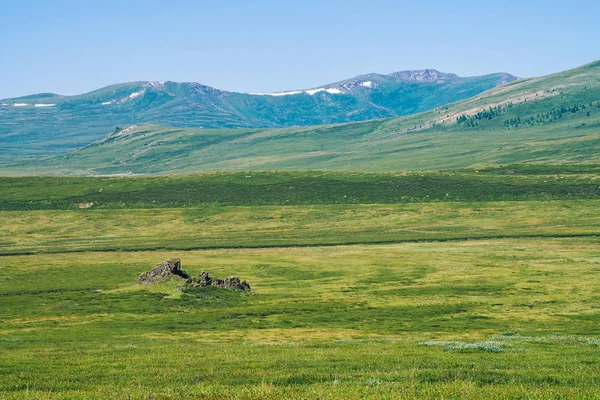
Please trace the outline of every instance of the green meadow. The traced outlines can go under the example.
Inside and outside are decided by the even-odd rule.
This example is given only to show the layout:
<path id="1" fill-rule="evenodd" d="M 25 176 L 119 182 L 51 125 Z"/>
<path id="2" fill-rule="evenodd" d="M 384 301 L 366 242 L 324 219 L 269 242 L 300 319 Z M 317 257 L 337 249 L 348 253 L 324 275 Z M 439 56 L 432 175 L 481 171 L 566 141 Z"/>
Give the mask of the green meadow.
<path id="1" fill-rule="evenodd" d="M 535 399 L 598 398 L 600 367 L 600 188 L 596 166 L 517 166 L 407 174 L 376 174 L 308 172 L 229 173 L 118 178 L 0 178 L 0 399 L 173 399 L 458 398 Z M 195 276 L 206 270 L 217 277 L 238 276 L 251 283 L 252 295 L 211 288 L 182 292 L 175 282 L 151 286 L 135 285 L 138 275 L 169 257 L 180 257 L 184 270 Z"/>

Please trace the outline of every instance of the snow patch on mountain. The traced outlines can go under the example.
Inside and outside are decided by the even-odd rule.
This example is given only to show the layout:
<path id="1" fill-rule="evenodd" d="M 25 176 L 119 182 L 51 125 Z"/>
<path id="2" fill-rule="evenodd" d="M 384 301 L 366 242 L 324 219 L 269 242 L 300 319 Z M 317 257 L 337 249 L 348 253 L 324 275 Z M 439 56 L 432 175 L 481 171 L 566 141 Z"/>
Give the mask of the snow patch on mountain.
<path id="1" fill-rule="evenodd" d="M 251 95 L 270 96 L 281 96 L 294 95 L 303 93 L 303 91 L 287 91 L 285 92 L 276 92 L 272 93 L 262 92 L 255 92 L 247 93 Z"/>
<path id="2" fill-rule="evenodd" d="M 341 94 L 345 93 L 341 90 L 336 88 L 317 88 L 319 89 L 314 89 L 303 91 L 306 93 L 310 95 L 313 95 L 320 92 L 324 92 L 322 91 L 332 94 Z"/>
<path id="3" fill-rule="evenodd" d="M 129 95 L 129 98 L 132 99 L 136 98 L 144 94 L 146 90 L 147 89 L 142 89 L 141 91 L 135 92 Z"/>
<path id="4" fill-rule="evenodd" d="M 352 91 L 361 88 L 372 88 L 375 86 L 373 81 L 370 80 L 366 81 L 360 80 L 350 80 L 352 81 L 347 81 L 341 84 L 340 87 L 348 91 Z"/>
<path id="5" fill-rule="evenodd" d="M 142 90 L 135 92 L 134 92 L 127 96 L 122 98 L 117 102 L 119 103 L 123 103 L 129 100 L 131 100 L 141 96 L 146 92 L 146 89 L 142 89 Z M 103 105 L 107 105 L 111 103 L 112 101 L 113 103 L 116 101 L 112 100 L 111 102 L 105 102 L 101 104 Z"/>
<path id="6" fill-rule="evenodd" d="M 313 89 L 297 91 L 274 92 L 270 93 L 264 92 L 252 92 L 247 94 L 253 95 L 268 96 L 285 96 L 292 95 L 303 94 L 313 95 L 320 92 L 325 92 L 331 94 L 344 94 L 345 92 L 337 88 L 316 88 L 318 89 Z"/>

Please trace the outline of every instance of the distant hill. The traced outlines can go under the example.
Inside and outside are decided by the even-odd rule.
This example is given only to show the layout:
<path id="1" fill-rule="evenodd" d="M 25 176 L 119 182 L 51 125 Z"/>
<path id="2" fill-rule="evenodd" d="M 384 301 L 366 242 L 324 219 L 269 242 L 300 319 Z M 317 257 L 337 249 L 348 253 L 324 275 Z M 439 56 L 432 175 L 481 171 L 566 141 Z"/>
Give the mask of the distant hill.
<path id="1" fill-rule="evenodd" d="M 115 85 L 77 96 L 63 96 L 47 93 L 11 99 L 0 100 L 0 159 L 13 159 L 63 154 L 89 144 L 103 137 L 117 127 L 147 123 L 180 127 L 205 128 L 270 128 L 340 123 L 403 116 L 421 112 L 476 95 L 484 91 L 515 80 L 513 75 L 502 73 L 464 78 L 434 70 L 396 72 L 388 75 L 369 74 L 307 90 L 295 90 L 277 93 L 240 93 L 220 90 L 197 83 L 155 82 L 136 82 Z"/>
<path id="2" fill-rule="evenodd" d="M 303 169 L 363 171 L 419 170 L 474 167 L 520 163 L 554 164 L 561 163 L 600 163 L 600 61 L 571 70 L 543 77 L 519 80 L 456 103 L 411 116 L 344 124 L 274 129 L 203 129 L 166 127 L 154 125 L 138 125 L 116 130 L 103 139 L 70 154 L 43 160 L 0 166 L 2 174 L 147 174 L 193 172 L 215 170 L 294 170 Z"/>

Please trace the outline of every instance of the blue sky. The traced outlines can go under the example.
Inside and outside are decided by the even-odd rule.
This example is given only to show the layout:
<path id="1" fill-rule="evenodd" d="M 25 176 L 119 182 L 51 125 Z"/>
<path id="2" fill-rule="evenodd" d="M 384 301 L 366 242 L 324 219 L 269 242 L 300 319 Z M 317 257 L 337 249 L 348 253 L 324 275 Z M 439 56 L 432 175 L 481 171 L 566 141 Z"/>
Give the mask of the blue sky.
<path id="1" fill-rule="evenodd" d="M 574 67 L 600 58 L 600 2 L 584 0 L 575 2 L 541 1 L 446 1 L 328 0 L 279 1 L 201 0 L 191 1 L 83 0 L 73 1 L 1 0 L 0 11 L 0 98 L 43 92 L 78 94 L 114 83 L 141 80 L 195 81 L 219 88 L 240 91 L 274 91 L 312 87 L 370 72 L 390 73 L 397 70 L 432 68 L 465 76 L 497 72 L 508 72 L 525 77 L 542 75 Z"/>

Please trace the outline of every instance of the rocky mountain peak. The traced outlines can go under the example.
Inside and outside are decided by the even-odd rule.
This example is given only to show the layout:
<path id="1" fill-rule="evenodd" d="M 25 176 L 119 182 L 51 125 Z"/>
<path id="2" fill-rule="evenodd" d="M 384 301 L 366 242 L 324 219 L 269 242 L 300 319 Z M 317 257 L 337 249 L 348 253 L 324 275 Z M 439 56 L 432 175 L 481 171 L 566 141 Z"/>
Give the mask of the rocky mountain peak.
<path id="1" fill-rule="evenodd" d="M 451 73 L 446 73 L 438 71 L 434 69 L 426 69 L 422 70 L 410 70 L 395 72 L 388 75 L 399 79 L 408 81 L 427 82 L 432 82 L 442 80 L 452 80 L 460 78 L 458 75 Z"/>

